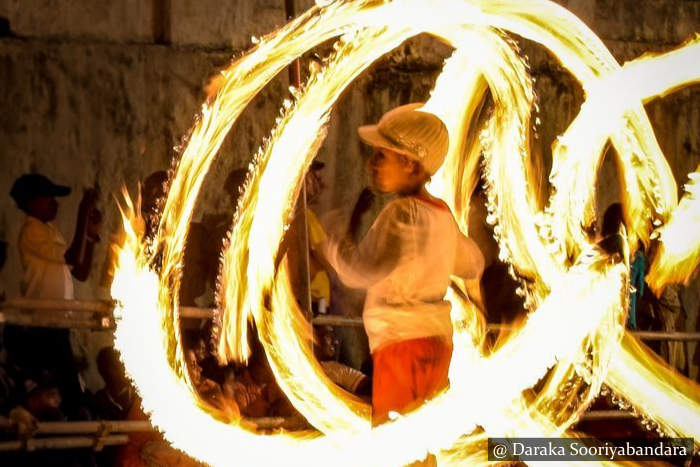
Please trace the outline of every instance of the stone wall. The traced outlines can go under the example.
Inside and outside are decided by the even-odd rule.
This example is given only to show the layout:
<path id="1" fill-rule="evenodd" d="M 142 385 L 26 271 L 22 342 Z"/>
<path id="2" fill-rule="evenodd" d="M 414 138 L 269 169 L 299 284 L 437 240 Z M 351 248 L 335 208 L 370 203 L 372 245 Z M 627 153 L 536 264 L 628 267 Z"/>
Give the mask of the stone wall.
<path id="1" fill-rule="evenodd" d="M 249 38 L 267 33 L 285 23 L 283 0 L 190 0 L 114 1 L 0 0 L 0 16 L 8 18 L 13 36 L 0 39 L 0 107 L 1 162 L 0 192 L 7 193 L 14 178 L 27 171 L 39 171 L 73 188 L 73 194 L 62 201 L 57 223 L 67 238 L 71 235 L 82 188 L 100 186 L 106 233 L 117 228 L 118 216 L 113 197 L 124 184 L 133 194 L 137 182 L 156 169 L 168 168 L 179 138 L 187 132 L 204 98 L 202 88 L 208 77 L 236 54 L 252 45 Z M 326 191 L 318 209 L 322 211 L 350 206 L 362 187 L 362 149 L 355 136 L 356 126 L 374 120 L 393 105 L 426 98 L 448 50 L 432 38 L 415 38 L 378 63 L 353 83 L 333 112 L 329 134 L 319 157 L 327 163 L 323 173 Z M 619 61 L 632 59 L 647 51 L 664 51 L 682 42 L 700 29 L 700 2 L 677 0 L 562 0 L 562 4 L 581 17 L 602 38 Z M 249 107 L 228 137 L 204 189 L 198 213 L 231 211 L 221 185 L 230 169 L 244 166 L 271 128 L 287 91 L 287 73 L 278 77 Z M 661 145 L 681 186 L 700 161 L 700 90 L 696 85 L 649 104 L 647 109 Z M 546 159 L 552 142 L 577 114 L 584 95 L 574 79 L 537 46 L 525 44 L 537 83 L 542 122 L 539 143 Z M 1 288 L 15 296 L 20 267 L 14 245 L 23 217 L 7 196 L 0 197 L 0 238 L 10 242 L 10 260 L 0 275 Z M 599 182 L 599 207 L 604 208 L 618 196 L 614 164 L 607 157 Z M 694 328 L 698 304 L 697 284 L 684 293 L 684 304 L 693 318 L 687 325 Z M 101 294 L 96 273 L 90 281 L 77 287 L 78 297 L 91 298 Z M 95 271 L 99 271 L 107 247 L 103 241 L 95 257 Z M 299 12 L 314 2 L 297 0 Z"/>

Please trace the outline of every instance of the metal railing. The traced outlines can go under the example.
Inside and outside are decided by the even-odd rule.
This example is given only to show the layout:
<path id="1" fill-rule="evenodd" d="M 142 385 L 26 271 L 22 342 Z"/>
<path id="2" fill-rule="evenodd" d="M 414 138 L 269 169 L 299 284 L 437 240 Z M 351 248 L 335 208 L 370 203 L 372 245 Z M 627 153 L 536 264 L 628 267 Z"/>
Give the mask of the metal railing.
<path id="1" fill-rule="evenodd" d="M 36 450 L 57 449 L 90 448 L 96 451 L 100 451 L 106 446 L 122 445 L 129 441 L 128 434 L 133 433 L 155 432 L 156 431 L 148 421 L 112 420 L 114 421 L 77 421 L 55 422 L 39 422 L 30 438 L 6 441 L 0 442 L 0 452 L 17 451 L 21 450 L 32 451 Z M 260 429 L 270 430 L 282 427 L 286 420 L 281 417 L 260 417 L 244 419 Z M 12 432 L 13 428 L 9 421 L 0 422 L 0 432 Z"/>
<path id="2" fill-rule="evenodd" d="M 15 324 L 29 326 L 52 326 L 109 330 L 115 326 L 112 312 L 114 308 L 114 302 L 97 300 L 79 300 L 35 299 L 16 297 L 0 302 L 0 323 Z M 146 421 L 74 421 L 70 422 L 40 422 L 32 438 L 0 442 L 0 451 L 85 448 L 91 448 L 98 451 L 107 446 L 120 445 L 128 442 L 128 433 L 153 431 L 155 429 Z M 674 332 L 634 331 L 631 333 L 642 340 L 700 341 L 700 332 Z M 318 326 L 362 327 L 361 317 L 350 317 L 331 315 L 323 315 L 313 318 L 312 324 Z M 631 412 L 616 410 L 587 411 L 582 417 L 581 421 L 595 421 L 617 419 L 633 419 L 638 417 Z M 181 318 L 192 319 L 211 319 L 215 310 L 211 308 L 189 307 L 180 307 L 179 311 Z M 248 419 L 262 429 L 274 429 L 283 426 L 285 419 L 277 417 Z M 488 324 L 488 332 L 508 331 L 511 327 L 496 324 Z M 7 421 L 4 425 L 0 422 L 0 431 L 10 429 Z M 51 437 L 34 437 L 38 435 Z"/>
<path id="3" fill-rule="evenodd" d="M 71 313 L 71 315 L 53 318 L 54 321 L 64 321 L 66 325 L 75 325 L 69 327 L 95 327 L 107 330 L 115 325 L 111 314 L 115 304 L 110 301 L 88 300 L 35 299 L 16 297 L 0 302 L 0 323 L 4 322 L 10 324 L 31 325 L 32 321 L 39 323 L 52 320 L 41 316 L 45 313 L 35 313 L 44 311 L 48 315 L 62 313 Z M 642 340 L 650 341 L 659 340 L 682 341 L 700 341 L 700 332 L 632 331 L 633 335 Z M 312 319 L 312 324 L 316 326 L 362 327 L 362 319 L 358 317 L 351 317 L 332 315 L 321 315 Z M 188 319 L 212 319 L 214 308 L 181 306 L 179 310 L 180 317 Z M 488 332 L 495 332 L 504 331 L 510 329 L 508 325 L 488 324 Z"/>

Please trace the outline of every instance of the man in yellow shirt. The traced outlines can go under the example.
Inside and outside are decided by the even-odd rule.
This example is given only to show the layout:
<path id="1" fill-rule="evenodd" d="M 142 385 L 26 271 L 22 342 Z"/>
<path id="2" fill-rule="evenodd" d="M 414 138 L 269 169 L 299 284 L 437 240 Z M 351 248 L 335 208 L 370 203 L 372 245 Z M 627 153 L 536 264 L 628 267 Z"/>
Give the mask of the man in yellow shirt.
<path id="1" fill-rule="evenodd" d="M 331 303 L 330 282 L 329 276 L 314 254 L 310 254 L 309 263 L 310 291 L 312 303 L 315 308 L 315 312 L 324 314 Z M 306 183 L 307 205 L 314 204 L 318 199 L 324 187 L 322 180 L 319 173 L 325 166 L 324 162 L 314 161 L 311 166 L 306 178 Z M 316 249 L 326 238 L 326 233 L 318 218 L 311 208 L 307 207 L 306 216 L 309 246 L 312 251 Z"/>
<path id="2" fill-rule="evenodd" d="M 15 181 L 10 192 L 17 205 L 26 215 L 18 240 L 18 246 L 23 273 L 20 283 L 21 291 L 24 297 L 50 299 L 74 299 L 73 277 L 83 282 L 87 279 L 91 265 L 94 246 L 99 240 L 99 231 L 101 224 L 101 213 L 96 209 L 97 190 L 86 190 L 80 203 L 75 234 L 72 242 L 69 246 L 53 222 L 58 212 L 57 197 L 65 197 L 72 191 L 69 187 L 56 184 L 42 174 L 24 174 Z M 29 378 L 40 384 L 56 384 L 64 401 L 62 408 L 70 414 L 78 409 L 81 389 L 77 370 L 73 361 L 69 329 L 5 326 L 5 341 L 10 358 L 26 370 Z M 47 378 L 47 371 L 50 376 L 47 381 L 40 381 Z"/>

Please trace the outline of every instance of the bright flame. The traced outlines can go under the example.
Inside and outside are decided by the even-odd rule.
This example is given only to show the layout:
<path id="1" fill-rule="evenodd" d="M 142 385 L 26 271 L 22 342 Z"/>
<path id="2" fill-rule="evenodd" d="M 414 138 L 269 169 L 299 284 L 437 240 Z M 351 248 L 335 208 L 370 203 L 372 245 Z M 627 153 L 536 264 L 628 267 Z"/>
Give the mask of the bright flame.
<path id="1" fill-rule="evenodd" d="M 696 386 L 669 372 L 622 336 L 629 287 L 626 263 L 614 264 L 597 251 L 581 227 L 595 220 L 593 187 L 604 144 L 610 138 L 619 155 L 631 246 L 650 237 L 652 224 L 667 221 L 676 205 L 675 183 L 642 107 L 642 102 L 700 80 L 700 51 L 697 39 L 666 55 L 644 57 L 620 67 L 602 43 L 585 25 L 563 8 L 548 1 L 413 0 L 324 2 L 265 38 L 222 73 L 216 95 L 204 105 L 174 174 L 153 247 L 161 261 L 159 273 L 152 270 L 131 208 L 125 214 L 128 240 L 121 252 L 112 293 L 119 302 L 116 343 L 153 422 L 175 446 L 210 465 L 401 465 L 442 450 L 440 461 L 449 466 L 482 461 L 485 436 L 555 436 L 565 432 L 606 382 L 632 403 L 670 432 L 700 438 L 699 428 L 684 411 L 699 414 Z M 426 107 L 446 121 L 450 134 L 450 153 L 430 189 L 448 202 L 465 233 L 470 196 L 477 179 L 479 154 L 483 151 L 490 216 L 504 258 L 523 281 L 530 317 L 492 353 L 482 351 L 483 328 L 473 307 L 449 291 L 455 329 L 449 389 L 410 415 L 371 429 L 367 405 L 334 386 L 312 357 L 308 324 L 296 307 L 285 263 L 276 271 L 275 260 L 305 172 L 324 139 L 331 108 L 348 84 L 373 62 L 409 38 L 426 31 L 455 47 Z M 253 161 L 233 223 L 229 245 L 224 251 L 218 296 L 220 302 L 218 353 L 222 361 L 247 359 L 247 321 L 254 320 L 277 380 L 297 409 L 320 431 L 261 435 L 239 418 L 218 411 L 199 399 L 188 378 L 179 337 L 177 291 L 185 239 L 199 189 L 224 137 L 248 103 L 278 72 L 311 47 L 339 35 L 332 54 L 285 106 L 278 124 Z M 534 94 L 529 74 L 514 45 L 497 30 L 508 30 L 544 45 L 581 83 L 588 96 L 581 112 L 554 148 L 553 196 L 544 210 L 537 165 L 528 145 Z M 660 235 L 663 240 L 674 238 L 673 230 L 697 221 L 695 200 L 684 201 Z M 698 260 L 700 237 L 688 239 L 670 262 L 686 261 L 683 278 Z M 493 97 L 494 109 L 487 122 L 478 119 L 487 89 Z M 544 389 L 533 397 L 524 393 L 550 370 Z M 679 408 L 665 412 L 660 404 L 647 404 L 648 393 Z M 664 243 L 654 264 L 664 264 L 671 242 Z M 675 277 L 659 273 L 658 286 Z"/>
<path id="2" fill-rule="evenodd" d="M 700 187 L 697 182 L 700 177 L 700 167 L 694 172 L 689 175 L 689 181 L 685 186 L 686 193 L 673 213 L 669 222 L 658 229 L 656 233 L 659 237 L 660 246 L 646 279 L 651 288 L 659 294 L 665 284 L 673 282 L 679 283 L 688 281 L 700 261 L 700 244 L 687 233 L 699 231 L 700 227 Z"/>

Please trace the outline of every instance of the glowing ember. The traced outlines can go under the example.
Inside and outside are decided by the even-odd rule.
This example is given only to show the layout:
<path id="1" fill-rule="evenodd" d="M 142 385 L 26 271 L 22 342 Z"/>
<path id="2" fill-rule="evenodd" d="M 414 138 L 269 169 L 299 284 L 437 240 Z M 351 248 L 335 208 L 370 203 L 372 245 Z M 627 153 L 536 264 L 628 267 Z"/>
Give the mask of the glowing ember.
<path id="1" fill-rule="evenodd" d="M 678 211 L 674 179 L 655 139 L 641 103 L 700 80 L 700 45 L 697 39 L 663 56 L 646 56 L 620 67 L 603 44 L 584 24 L 563 8 L 549 1 L 368 0 L 348 2 L 324 2 L 264 39 L 222 73 L 217 94 L 203 108 L 173 177 L 154 245 L 162 261 L 159 275 L 151 270 L 133 209 L 124 214 L 129 239 L 120 254 L 112 294 L 119 302 L 116 343 L 153 422 L 173 445 L 210 465 L 403 465 L 434 451 L 445 466 L 484 461 L 485 451 L 477 449 L 487 436 L 554 436 L 566 432 L 605 382 L 668 432 L 700 439 L 698 388 L 665 368 L 623 332 L 629 288 L 626 264 L 614 264 L 596 249 L 582 228 L 595 220 L 593 188 L 604 144 L 609 138 L 617 150 L 621 168 L 630 246 L 650 238 L 654 223 L 669 222 L 659 230 L 662 246 L 654 259 L 654 288 L 688 276 L 700 258 L 700 236 L 689 237 L 699 222 L 694 173 Z M 471 191 L 478 176 L 478 157 L 483 150 L 490 212 L 503 258 L 518 276 L 530 279 L 524 288 L 531 314 L 492 354 L 482 352 L 482 335 L 475 310 L 450 292 L 455 330 L 449 389 L 408 416 L 373 429 L 369 425 L 368 406 L 332 385 L 312 356 L 307 323 L 296 307 L 284 264 L 275 276 L 274 260 L 306 169 L 323 141 L 331 107 L 350 82 L 377 59 L 411 37 L 425 31 L 455 47 L 426 107 L 444 120 L 450 131 L 450 154 L 430 189 L 448 202 L 465 232 Z M 178 334 L 178 272 L 194 204 L 208 169 L 227 132 L 252 98 L 295 57 L 332 37 L 339 37 L 333 53 L 288 104 L 268 142 L 255 157 L 232 226 L 230 246 L 225 250 L 219 294 L 221 335 L 217 346 L 221 361 L 247 359 L 246 321 L 254 319 L 278 382 L 295 406 L 319 431 L 260 435 L 235 420 L 225 423 L 215 409 L 199 399 L 188 378 Z M 580 113 L 555 146 L 551 179 L 556 192 L 543 210 L 528 142 L 533 94 L 531 79 L 514 46 L 494 28 L 510 31 L 545 46 L 579 81 L 588 95 Z M 496 106 L 487 125 L 467 134 L 488 88 Z M 544 389 L 532 400 L 522 396 L 553 366 Z M 478 424 L 486 433 L 470 435 Z M 671 272 L 682 262 L 682 275 Z"/>

